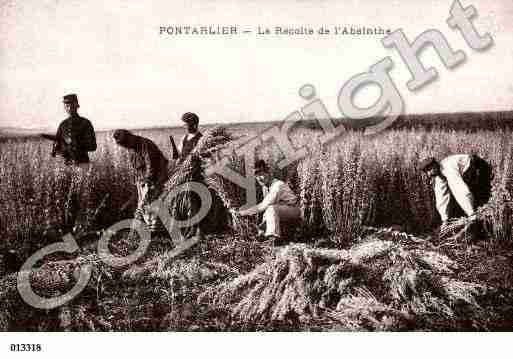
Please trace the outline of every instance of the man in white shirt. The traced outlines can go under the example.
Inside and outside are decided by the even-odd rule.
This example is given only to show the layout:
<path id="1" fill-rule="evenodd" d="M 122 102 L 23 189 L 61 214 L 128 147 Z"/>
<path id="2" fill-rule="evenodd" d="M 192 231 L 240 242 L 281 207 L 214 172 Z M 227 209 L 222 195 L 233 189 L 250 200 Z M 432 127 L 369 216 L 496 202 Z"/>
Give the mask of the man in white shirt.
<path id="1" fill-rule="evenodd" d="M 301 212 L 298 205 L 298 201 L 296 196 L 287 183 L 273 177 L 265 161 L 259 159 L 255 165 L 255 175 L 257 180 L 262 187 L 268 189 L 263 200 L 258 204 L 245 210 L 237 211 L 240 216 L 248 216 L 263 212 L 263 223 L 265 223 L 265 236 L 269 239 L 275 240 L 275 242 L 280 241 L 282 236 L 280 223 L 287 222 L 298 222 L 301 218 Z"/>
<path id="2" fill-rule="evenodd" d="M 427 174 L 434 183 L 434 187 L 436 207 L 442 221 L 443 227 L 452 216 L 451 209 L 452 205 L 451 200 L 454 199 L 459 206 L 468 217 L 475 218 L 475 209 L 484 204 L 489 200 L 491 193 L 491 182 L 492 178 L 491 169 L 487 162 L 475 155 L 463 154 L 459 154 L 449 156 L 439 162 L 432 158 L 427 159 L 421 163 L 420 169 Z"/>

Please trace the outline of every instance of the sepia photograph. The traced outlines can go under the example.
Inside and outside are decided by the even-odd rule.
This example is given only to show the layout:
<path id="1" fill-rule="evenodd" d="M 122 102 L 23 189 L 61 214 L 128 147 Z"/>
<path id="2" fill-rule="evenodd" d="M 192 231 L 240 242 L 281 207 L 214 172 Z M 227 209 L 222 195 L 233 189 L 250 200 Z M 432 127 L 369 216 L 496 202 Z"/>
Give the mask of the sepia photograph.
<path id="1" fill-rule="evenodd" d="M 416 333 L 427 335 L 468 332 L 498 334 L 513 331 L 513 3 L 509 0 L 274 0 L 137 1 L 133 0 L 0 0 L 0 326 L 3 356 L 26 352 L 53 353 L 45 334 L 66 335 L 79 343 L 85 331 L 96 341 L 124 332 L 117 345 L 130 342 L 135 332 L 156 333 L 163 341 L 180 332 L 193 348 L 205 331 L 228 334 L 227 341 L 245 332 L 244 346 L 266 347 L 250 334 L 262 331 L 272 341 L 288 332 L 287 345 L 317 337 L 348 341 L 369 332 Z"/>

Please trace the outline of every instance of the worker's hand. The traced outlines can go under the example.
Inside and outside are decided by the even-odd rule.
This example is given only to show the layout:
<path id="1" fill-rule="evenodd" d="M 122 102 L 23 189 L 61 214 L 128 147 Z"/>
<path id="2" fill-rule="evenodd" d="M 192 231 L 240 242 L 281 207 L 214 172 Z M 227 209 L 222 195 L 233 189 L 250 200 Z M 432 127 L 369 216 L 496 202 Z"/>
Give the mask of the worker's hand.
<path id="1" fill-rule="evenodd" d="M 144 183 L 144 185 L 149 192 L 154 190 L 156 187 L 156 185 L 151 181 L 150 180 L 146 180 Z"/>
<path id="2" fill-rule="evenodd" d="M 440 228 L 440 233 L 444 233 L 446 230 L 448 226 L 448 221 L 446 220 L 444 221 L 442 221 Z"/>
<path id="3" fill-rule="evenodd" d="M 63 140 L 64 140 L 65 143 L 69 145 L 70 144 L 72 143 L 72 140 L 70 136 L 64 136 Z"/>
<path id="4" fill-rule="evenodd" d="M 475 214 L 473 214 L 469 216 L 468 217 L 469 220 L 473 222 L 477 220 L 477 214 L 473 213 Z"/>

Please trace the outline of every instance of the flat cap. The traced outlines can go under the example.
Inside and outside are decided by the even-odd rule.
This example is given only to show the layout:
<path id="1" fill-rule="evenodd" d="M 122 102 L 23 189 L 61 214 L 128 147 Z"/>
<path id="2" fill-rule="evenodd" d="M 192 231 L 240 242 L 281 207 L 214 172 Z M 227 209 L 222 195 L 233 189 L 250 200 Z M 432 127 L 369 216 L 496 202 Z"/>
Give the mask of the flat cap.
<path id="1" fill-rule="evenodd" d="M 435 158 L 434 157 L 430 157 L 425 159 L 420 162 L 419 169 L 424 172 L 425 172 L 431 168 L 433 166 L 437 164 L 437 162 Z"/>
<path id="2" fill-rule="evenodd" d="M 199 118 L 196 114 L 191 112 L 187 112 L 182 115 L 182 118 L 181 118 L 183 122 L 190 122 L 199 123 Z"/>
<path id="3" fill-rule="evenodd" d="M 66 103 L 77 103 L 78 105 L 78 98 L 76 94 L 70 94 L 63 96 L 63 102 Z"/>

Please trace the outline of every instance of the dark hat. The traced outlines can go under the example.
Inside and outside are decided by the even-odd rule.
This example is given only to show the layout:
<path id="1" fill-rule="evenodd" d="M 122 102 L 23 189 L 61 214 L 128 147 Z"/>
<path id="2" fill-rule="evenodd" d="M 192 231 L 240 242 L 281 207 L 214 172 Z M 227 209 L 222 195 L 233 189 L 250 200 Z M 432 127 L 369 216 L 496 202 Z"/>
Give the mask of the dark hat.
<path id="1" fill-rule="evenodd" d="M 266 162 L 265 161 L 260 159 L 261 160 L 257 160 L 255 164 L 255 173 L 265 172 L 269 172 L 269 168 Z"/>
<path id="2" fill-rule="evenodd" d="M 78 104 L 78 99 L 76 94 L 70 94 L 63 96 L 63 102 L 66 103 L 74 103 Z"/>
<path id="3" fill-rule="evenodd" d="M 198 124 L 199 122 L 199 117 L 194 113 L 188 112 L 183 114 L 181 119 L 182 119 L 183 122 L 192 122 Z"/>
<path id="4" fill-rule="evenodd" d="M 425 159 L 420 162 L 419 169 L 424 172 L 428 171 L 430 168 L 438 164 L 438 163 L 434 157 L 430 157 Z"/>

